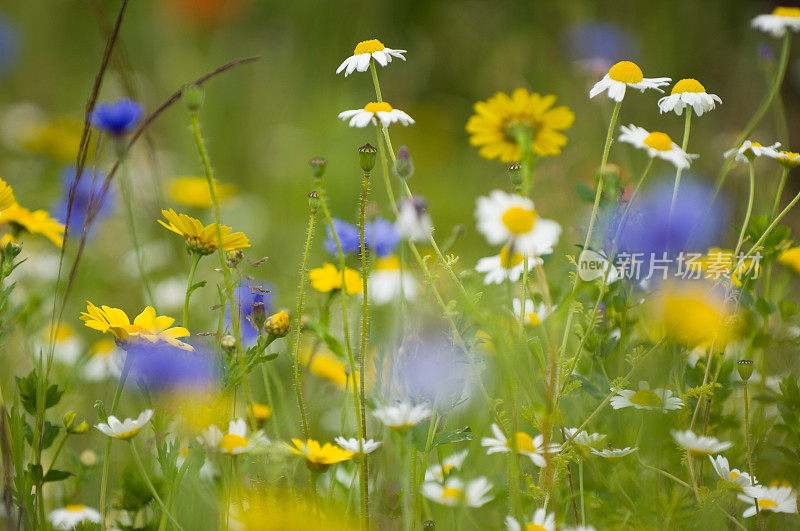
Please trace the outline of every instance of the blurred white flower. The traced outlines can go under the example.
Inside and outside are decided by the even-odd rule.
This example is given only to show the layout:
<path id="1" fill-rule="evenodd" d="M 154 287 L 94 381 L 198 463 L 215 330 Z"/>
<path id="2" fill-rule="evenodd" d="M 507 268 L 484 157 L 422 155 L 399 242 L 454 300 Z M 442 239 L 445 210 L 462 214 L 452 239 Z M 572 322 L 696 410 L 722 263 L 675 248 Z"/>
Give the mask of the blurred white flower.
<path id="1" fill-rule="evenodd" d="M 493 485 L 484 477 L 480 477 L 465 484 L 460 478 L 450 478 L 443 484 L 436 482 L 425 482 L 422 487 L 422 492 L 425 497 L 437 503 L 451 507 L 459 506 L 476 507 L 480 507 L 494 498 L 489 493 Z"/>
<path id="2" fill-rule="evenodd" d="M 528 531 L 532 530 L 539 531 L 555 531 L 556 529 L 554 513 L 547 513 L 545 508 L 538 508 L 533 515 L 530 521 L 523 525 L 521 525 L 513 516 L 506 516 L 505 521 L 507 531 Z"/>
<path id="3" fill-rule="evenodd" d="M 800 31 L 800 8 L 794 7 L 779 7 L 775 8 L 771 14 L 764 14 L 756 16 L 751 22 L 751 26 L 762 31 L 770 34 L 775 37 L 782 37 L 786 34 L 787 30 L 794 32 Z"/>
<path id="4" fill-rule="evenodd" d="M 510 252 L 509 245 L 505 245 L 498 255 L 486 257 L 479 259 L 475 267 L 476 272 L 485 273 L 484 284 L 502 284 L 509 281 L 514 282 L 518 281 L 522 275 L 524 268 L 524 254 L 516 252 Z M 537 257 L 529 256 L 528 261 L 528 272 L 532 271 L 536 266 L 543 263 L 542 259 Z"/>
<path id="5" fill-rule="evenodd" d="M 724 451 L 733 446 L 733 442 L 722 442 L 713 437 L 707 436 L 698 436 L 692 430 L 681 431 L 672 429 L 671 433 L 675 441 L 681 446 L 693 454 L 708 455 Z"/>
<path id="6" fill-rule="evenodd" d="M 427 204 L 422 198 L 414 197 L 401 199 L 398 204 L 399 214 L 397 220 L 398 229 L 402 238 L 409 241 L 428 241 L 433 229 L 432 221 L 427 211 Z"/>
<path id="7" fill-rule="evenodd" d="M 427 482 L 443 482 L 446 476 L 447 476 L 454 470 L 460 469 L 468 454 L 468 450 L 464 450 L 452 454 L 444 458 L 440 464 L 436 464 L 431 466 L 426 470 L 424 480 Z"/>
<path id="8" fill-rule="evenodd" d="M 342 448 L 353 453 L 360 453 L 362 447 L 364 454 L 371 453 L 379 448 L 383 443 L 383 442 L 370 439 L 367 440 L 361 439 L 361 445 L 359 439 L 353 438 L 346 439 L 340 435 L 333 440 Z"/>
<path id="9" fill-rule="evenodd" d="M 546 464 L 545 453 L 556 453 L 560 451 L 558 444 L 550 443 L 548 448 L 545 449 L 542 434 L 532 437 L 524 432 L 517 432 L 515 435 L 515 441 L 516 451 L 521 454 L 528 456 L 535 465 L 543 468 Z M 511 446 L 507 438 L 497 424 L 492 424 L 491 429 L 493 433 L 494 437 L 484 437 L 481 441 L 481 445 L 487 448 L 487 454 L 511 452 Z"/>
<path id="10" fill-rule="evenodd" d="M 74 529 L 84 522 L 96 523 L 100 523 L 102 518 L 100 512 L 95 509 L 86 506 L 82 504 L 71 504 L 48 513 L 48 518 L 55 529 L 65 530 Z"/>
<path id="11" fill-rule="evenodd" d="M 616 391 L 616 395 L 610 401 L 613 409 L 620 409 L 630 407 L 647 410 L 657 410 L 665 412 L 682 408 L 684 404 L 680 398 L 673 396 L 672 390 L 657 388 L 651 391 L 648 382 L 640 381 L 638 391 L 624 389 Z"/>
<path id="12" fill-rule="evenodd" d="M 402 402 L 394 405 L 384 406 L 377 409 L 373 412 L 374 416 L 387 426 L 393 429 L 398 430 L 409 428 L 430 417 L 432 413 L 431 409 L 425 405 L 413 405 L 407 402 Z"/>
<path id="13" fill-rule="evenodd" d="M 710 455 L 708 456 L 714 470 L 720 478 L 727 482 L 731 482 L 740 487 L 746 487 L 757 485 L 758 481 L 747 473 L 736 469 L 730 469 L 727 458 L 720 456 L 713 457 Z"/>
<path id="14" fill-rule="evenodd" d="M 797 503 L 797 492 L 790 486 L 769 486 L 769 487 L 758 485 L 754 486 L 744 487 L 744 493 L 738 496 L 740 500 L 753 504 L 744 511 L 742 517 L 747 518 L 757 514 L 756 505 L 760 511 L 767 511 L 779 513 L 787 513 L 792 514 L 798 512 Z"/>
<path id="15" fill-rule="evenodd" d="M 107 422 L 97 424 L 96 428 L 107 436 L 122 440 L 128 440 L 134 436 L 149 422 L 153 415 L 153 409 L 147 409 L 140 414 L 136 419 L 127 418 L 123 421 L 112 415 L 107 418 Z"/>

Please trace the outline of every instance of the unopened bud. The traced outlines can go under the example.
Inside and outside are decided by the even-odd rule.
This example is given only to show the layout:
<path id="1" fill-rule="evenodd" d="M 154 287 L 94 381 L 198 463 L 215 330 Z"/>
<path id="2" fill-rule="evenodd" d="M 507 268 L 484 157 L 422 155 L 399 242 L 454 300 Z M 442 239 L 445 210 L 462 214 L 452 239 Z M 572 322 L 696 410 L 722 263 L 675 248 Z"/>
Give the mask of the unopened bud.
<path id="1" fill-rule="evenodd" d="M 265 325 L 265 330 L 271 335 L 277 337 L 284 337 L 290 332 L 290 321 L 288 313 L 284 311 L 279 312 L 274 314 L 267 319 Z"/>
<path id="2" fill-rule="evenodd" d="M 368 143 L 358 148 L 359 164 L 363 172 L 371 172 L 375 166 L 378 149 Z"/>
<path id="3" fill-rule="evenodd" d="M 410 178 L 414 173 L 414 168 L 413 161 L 406 146 L 401 146 L 397 154 L 393 170 L 396 176 L 405 179 Z"/>
<path id="4" fill-rule="evenodd" d="M 86 421 L 82 421 L 78 426 L 75 426 L 69 429 L 69 432 L 75 434 L 83 434 L 87 432 L 88 432 L 89 428 L 88 424 Z"/>
<path id="5" fill-rule="evenodd" d="M 63 415 L 62 419 L 64 427 L 68 430 L 71 428 L 74 423 L 76 416 L 76 411 L 68 411 Z"/>
<path id="6" fill-rule="evenodd" d="M 309 162 L 313 177 L 318 179 L 322 177 L 325 171 L 327 164 L 327 160 L 321 157 L 314 157 Z"/>
<path id="7" fill-rule="evenodd" d="M 204 99 L 204 89 L 198 85 L 187 85 L 182 91 L 182 99 L 184 104 L 189 111 L 196 112 L 202 106 Z"/>
<path id="8" fill-rule="evenodd" d="M 741 379 L 745 382 L 749 380 L 752 375 L 753 371 L 753 360 L 740 360 L 737 364 L 737 369 Z"/>
<path id="9" fill-rule="evenodd" d="M 264 325 L 267 318 L 266 309 L 264 303 L 260 301 L 256 301 L 252 305 L 251 319 L 256 328 L 260 330 Z"/>
<path id="10" fill-rule="evenodd" d="M 521 168 L 521 164 L 517 163 L 513 163 L 507 167 L 508 176 L 511 182 L 514 186 L 518 186 L 522 184 Z"/>
<path id="11" fill-rule="evenodd" d="M 235 250 L 229 251 L 226 254 L 226 265 L 230 268 L 234 268 L 240 263 L 244 256 L 243 252 L 240 248 Z"/>
<path id="12" fill-rule="evenodd" d="M 231 351 L 235 348 L 236 344 L 236 338 L 230 335 L 226 335 L 221 338 L 220 343 L 221 347 L 227 351 Z"/>

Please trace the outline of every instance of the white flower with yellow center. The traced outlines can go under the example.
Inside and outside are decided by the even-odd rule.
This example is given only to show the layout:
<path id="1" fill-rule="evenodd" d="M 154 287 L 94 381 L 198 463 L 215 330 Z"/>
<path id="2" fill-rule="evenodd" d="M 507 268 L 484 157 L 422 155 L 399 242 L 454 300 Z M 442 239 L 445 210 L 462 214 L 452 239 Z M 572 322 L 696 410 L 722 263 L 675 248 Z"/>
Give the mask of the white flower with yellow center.
<path id="1" fill-rule="evenodd" d="M 722 452 L 733 446 L 733 442 L 722 442 L 713 437 L 707 436 L 698 436 L 692 430 L 681 431 L 672 429 L 671 434 L 675 441 L 681 446 L 693 454 L 702 455 L 708 455 Z"/>
<path id="2" fill-rule="evenodd" d="M 556 221 L 540 218 L 531 200 L 515 194 L 510 194 L 500 190 L 495 190 L 487 197 L 478 197 L 476 204 L 476 215 L 478 229 L 491 245 L 508 244 L 513 246 L 514 251 L 534 257 L 552 253 L 561 233 L 561 227 Z"/>
<path id="3" fill-rule="evenodd" d="M 589 433 L 584 430 L 578 431 L 578 428 L 565 428 L 564 430 L 567 440 L 571 438 L 573 443 L 590 450 L 606 438 L 606 434 L 594 433 Z"/>
<path id="4" fill-rule="evenodd" d="M 427 482 L 422 485 L 422 495 L 434 502 L 450 507 L 462 506 L 471 507 L 480 507 L 493 499 L 493 496 L 489 494 L 493 485 L 484 477 L 480 477 L 465 484 L 460 478 L 450 478 L 443 484 L 436 482 Z"/>
<path id="5" fill-rule="evenodd" d="M 675 112 L 676 115 L 681 116 L 685 107 L 690 105 L 698 117 L 715 108 L 716 103 L 722 103 L 721 99 L 716 95 L 707 93 L 704 86 L 694 78 L 679 80 L 673 87 L 670 95 L 659 99 L 658 106 L 661 113 L 671 112 Z"/>
<path id="6" fill-rule="evenodd" d="M 800 153 L 781 150 L 775 153 L 773 157 L 780 163 L 784 166 L 791 169 L 800 166 Z"/>
<path id="7" fill-rule="evenodd" d="M 362 439 L 352 438 L 347 439 L 341 436 L 334 439 L 337 444 L 342 448 L 353 453 L 361 453 L 363 448 L 363 454 L 371 453 L 378 449 L 383 443 L 379 441 L 375 441 L 371 439 L 366 440 Z"/>
<path id="8" fill-rule="evenodd" d="M 782 145 L 778 142 L 768 146 L 764 146 L 757 142 L 746 140 L 737 148 L 732 149 L 724 153 L 724 158 L 728 158 L 735 155 L 735 162 L 747 163 L 750 159 L 765 156 L 772 158 L 777 158 L 778 154 L 777 148 Z"/>
<path id="9" fill-rule="evenodd" d="M 398 257 L 393 255 L 376 260 L 374 268 L 368 279 L 368 296 L 373 303 L 380 305 L 387 304 L 402 296 L 406 300 L 413 300 L 417 297 L 419 289 L 417 281 L 413 274 L 407 270 L 401 271 Z"/>
<path id="10" fill-rule="evenodd" d="M 398 58 L 405 61 L 404 54 L 407 50 L 391 49 L 387 47 L 380 41 L 376 39 L 362 41 L 357 44 L 352 55 L 343 61 L 336 71 L 337 75 L 343 71 L 346 77 L 354 71 L 364 72 L 369 69 L 370 63 L 372 59 L 381 66 L 385 66 L 392 61 L 393 58 Z"/>
<path id="11" fill-rule="evenodd" d="M 650 132 L 640 127 L 632 125 L 620 127 L 621 133 L 619 137 L 619 141 L 628 143 L 640 149 L 646 150 L 649 156 L 663 159 L 671 163 L 677 168 L 686 169 L 690 166 L 691 160 L 698 157 L 698 155 L 688 154 L 682 149 L 666 134 L 662 132 Z"/>
<path id="12" fill-rule="evenodd" d="M 647 382 L 640 381 L 638 391 L 622 389 L 617 391 L 615 396 L 610 401 L 613 409 L 620 409 L 630 407 L 637 409 L 666 411 L 680 409 L 684 405 L 680 398 L 674 396 L 671 390 L 658 388 L 651 390 Z"/>
<path id="13" fill-rule="evenodd" d="M 93 344 L 89 352 L 89 357 L 82 369 L 82 377 L 87 380 L 92 382 L 96 382 L 104 380 L 108 378 L 118 379 L 122 372 L 126 355 L 124 350 L 119 347 L 114 340 L 105 338 L 97 341 Z"/>
<path id="14" fill-rule="evenodd" d="M 638 451 L 638 447 L 626 447 L 624 448 L 608 448 L 601 450 L 591 449 L 590 452 L 594 455 L 602 457 L 610 461 L 614 461 Z"/>
<path id="15" fill-rule="evenodd" d="M 74 329 L 66 323 L 63 323 L 58 326 L 56 333 L 52 334 L 53 331 L 51 327 L 46 327 L 42 332 L 40 338 L 42 342 L 38 342 L 39 348 L 43 345 L 49 344 L 51 334 L 54 335 L 54 358 L 60 362 L 69 365 L 74 364 L 79 358 L 83 351 L 83 345 L 80 337 L 76 334 Z"/>
<path id="16" fill-rule="evenodd" d="M 644 78 L 643 73 L 640 67 L 631 61 L 621 61 L 612 66 L 602 80 L 596 83 L 590 91 L 588 96 L 591 98 L 608 90 L 608 97 L 617 102 L 621 102 L 624 98 L 627 86 L 644 92 L 647 89 L 653 89 L 663 92 L 659 87 L 666 85 L 672 80 L 668 77 L 656 78 Z"/>
<path id="17" fill-rule="evenodd" d="M 249 452 L 258 447 L 268 443 L 266 437 L 259 431 L 253 434 L 248 438 L 248 432 L 247 425 L 244 419 L 239 418 L 230 421 L 227 433 L 224 433 L 215 425 L 210 426 L 204 430 L 201 441 L 210 447 L 226 455 L 234 456 Z"/>
<path id="18" fill-rule="evenodd" d="M 757 514 L 756 505 L 760 511 L 767 511 L 779 513 L 786 513 L 793 514 L 798 512 L 797 505 L 797 493 L 792 487 L 787 485 L 779 486 L 768 486 L 757 485 L 755 486 L 744 487 L 744 493 L 738 496 L 740 500 L 752 504 L 752 506 L 745 510 L 742 516 L 746 518 L 753 516 Z"/>
<path id="19" fill-rule="evenodd" d="M 758 484 L 757 480 L 748 474 L 737 469 L 731 469 L 727 458 L 720 456 L 713 457 L 709 454 L 709 459 L 711 462 L 713 469 L 722 480 L 736 484 L 740 488 L 753 486 Z"/>
<path id="20" fill-rule="evenodd" d="M 422 404 L 418 405 L 413 405 L 406 402 L 402 402 L 395 405 L 385 406 L 378 408 L 372 414 L 381 421 L 385 425 L 396 430 L 403 430 L 409 428 L 430 417 L 432 413 L 431 409 L 427 406 Z"/>
<path id="21" fill-rule="evenodd" d="M 486 257 L 479 259 L 474 269 L 480 273 L 485 273 L 484 284 L 502 284 L 508 281 L 514 282 L 518 281 L 523 272 L 524 266 L 524 254 L 517 252 L 512 252 L 509 245 L 505 245 L 498 255 Z M 530 272 L 535 266 L 544 263 L 541 258 L 528 256 L 528 271 Z"/>
<path id="22" fill-rule="evenodd" d="M 427 482 L 443 482 L 446 476 L 448 476 L 455 470 L 460 469 L 468 454 L 468 450 L 463 450 L 463 451 L 452 454 L 444 458 L 440 464 L 436 464 L 431 466 L 426 470 L 424 480 Z"/>
<path id="23" fill-rule="evenodd" d="M 122 440 L 126 440 L 130 439 L 134 436 L 149 422 L 153 415 L 153 409 L 144 410 L 136 419 L 126 418 L 123 422 L 113 415 L 108 417 L 106 422 L 97 424 L 96 428 L 107 436 Z"/>
<path id="24" fill-rule="evenodd" d="M 385 102 L 370 102 L 362 109 L 347 110 L 342 112 L 338 115 L 339 119 L 345 120 L 349 120 L 348 126 L 352 127 L 363 128 L 370 124 L 377 125 L 378 119 L 383 127 L 387 127 L 393 123 L 397 122 L 406 126 L 416 123 L 408 114 L 401 110 L 392 108 L 391 104 Z"/>
<path id="25" fill-rule="evenodd" d="M 538 325 L 551 314 L 554 309 L 541 302 L 540 302 L 537 307 L 531 299 L 525 299 L 524 324 L 530 326 L 534 326 Z M 512 300 L 512 307 L 515 317 L 517 317 L 523 313 L 521 300 L 516 298 Z"/>
<path id="26" fill-rule="evenodd" d="M 506 516 L 505 521 L 507 531 L 556 531 L 555 516 L 553 513 L 547 513 L 545 508 L 539 508 L 534 513 L 530 521 L 523 526 L 513 516 Z"/>
<path id="27" fill-rule="evenodd" d="M 516 432 L 515 437 L 516 452 L 528 456 L 535 465 L 543 468 L 546 464 L 545 453 L 556 453 L 560 451 L 558 444 L 550 443 L 547 449 L 545 449 L 542 434 L 532 437 L 524 432 Z M 487 448 L 487 455 L 495 453 L 506 453 L 511 451 L 511 447 L 507 438 L 497 424 L 492 424 L 491 428 L 493 433 L 494 437 L 485 437 L 481 439 L 481 445 Z"/>
<path id="28" fill-rule="evenodd" d="M 780 6 L 775 8 L 771 14 L 764 14 L 756 16 L 751 22 L 751 26 L 764 32 L 769 33 L 775 37 L 780 37 L 784 36 L 787 30 L 794 32 L 800 31 L 800 8 L 794 7 L 782 7 Z"/>
<path id="29" fill-rule="evenodd" d="M 82 504 L 71 504 L 48 513 L 48 518 L 54 529 L 64 530 L 75 529 L 81 524 L 86 522 L 93 523 L 100 523 L 102 518 L 100 512 L 95 509 L 86 506 Z"/>

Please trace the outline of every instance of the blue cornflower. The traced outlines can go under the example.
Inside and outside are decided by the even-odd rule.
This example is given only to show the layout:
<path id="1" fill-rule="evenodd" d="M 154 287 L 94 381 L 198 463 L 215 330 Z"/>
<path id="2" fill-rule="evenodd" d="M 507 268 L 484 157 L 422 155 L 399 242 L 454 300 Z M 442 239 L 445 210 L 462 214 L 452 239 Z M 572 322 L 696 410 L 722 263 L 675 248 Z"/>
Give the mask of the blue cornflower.
<path id="1" fill-rule="evenodd" d="M 358 227 L 339 218 L 333 218 L 332 223 L 344 254 L 357 253 L 360 247 L 360 232 Z M 323 245 L 327 252 L 333 255 L 338 255 L 337 246 L 330 227 L 327 227 L 327 237 Z M 365 231 L 365 244 L 367 241 L 366 229 Z"/>
<path id="2" fill-rule="evenodd" d="M 69 226 L 71 235 L 81 234 L 84 225 L 91 205 L 96 204 L 100 201 L 105 175 L 100 171 L 93 173 L 85 169 L 75 190 L 74 201 L 70 215 Z M 61 174 L 62 188 L 62 196 L 55 208 L 56 217 L 63 223 L 67 223 L 67 217 L 70 187 L 75 180 L 76 172 L 75 167 L 65 167 Z M 114 189 L 109 187 L 93 221 L 107 216 L 114 207 L 116 200 Z"/>
<path id="3" fill-rule="evenodd" d="M 566 29 L 560 36 L 562 47 L 573 60 L 586 63 L 600 60 L 612 64 L 625 57 L 635 57 L 638 51 L 629 36 L 618 26 L 612 23 L 592 21 L 574 25 Z"/>
<path id="4" fill-rule="evenodd" d="M 156 392 L 174 390 L 203 389 L 218 381 L 219 373 L 213 354 L 203 349 L 189 351 L 164 343 L 140 343 L 130 346 L 128 353 L 131 359 L 131 375 L 135 381 L 142 383 L 146 388 Z"/>
<path id="5" fill-rule="evenodd" d="M 269 285 L 258 284 L 242 280 L 235 290 L 234 296 L 238 302 L 240 310 L 240 332 L 244 346 L 254 344 L 258 336 L 258 330 L 251 320 L 254 307 L 259 304 L 263 304 L 266 315 L 271 315 L 273 296 Z M 226 310 L 225 322 L 230 326 L 230 312 L 229 307 Z"/>
<path id="6" fill-rule="evenodd" d="M 94 109 L 91 116 L 91 122 L 94 127 L 115 136 L 122 136 L 130 132 L 138 123 L 142 117 L 144 111 L 142 104 L 126 98 L 117 100 L 113 102 L 105 102 L 97 104 Z"/>
<path id="7" fill-rule="evenodd" d="M 368 249 L 372 250 L 378 257 L 385 257 L 391 255 L 400 241 L 400 233 L 396 224 L 385 219 L 381 218 L 377 218 L 365 226 L 365 243 Z"/>

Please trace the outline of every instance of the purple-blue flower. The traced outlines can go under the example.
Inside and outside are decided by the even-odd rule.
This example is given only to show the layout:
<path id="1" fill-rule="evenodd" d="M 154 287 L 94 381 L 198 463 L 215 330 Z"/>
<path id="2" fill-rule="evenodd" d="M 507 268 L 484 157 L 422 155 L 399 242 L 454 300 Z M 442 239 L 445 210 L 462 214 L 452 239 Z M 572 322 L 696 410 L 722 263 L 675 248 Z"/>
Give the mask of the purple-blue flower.
<path id="1" fill-rule="evenodd" d="M 157 392 L 176 390 L 203 389 L 216 383 L 219 378 L 219 369 L 212 353 L 200 348 L 194 351 L 189 351 L 164 343 L 138 343 L 129 348 L 127 355 L 131 357 L 131 377 L 142 384 L 148 389 Z"/>
<path id="2" fill-rule="evenodd" d="M 333 226 L 344 254 L 357 253 L 360 247 L 360 232 L 358 227 L 339 218 L 333 218 L 332 221 Z M 327 252 L 333 255 L 338 255 L 337 245 L 330 227 L 327 227 L 327 237 L 323 245 Z M 366 229 L 365 231 L 365 243 L 367 240 Z"/>
<path id="3" fill-rule="evenodd" d="M 112 102 L 103 102 L 96 105 L 91 116 L 91 123 L 95 128 L 115 136 L 123 136 L 130 132 L 138 123 L 144 114 L 143 106 L 139 103 L 127 98 L 123 98 Z"/>
<path id="4" fill-rule="evenodd" d="M 81 235 L 91 204 L 97 204 L 100 200 L 103 184 L 105 180 L 105 174 L 98 172 L 92 173 L 88 168 L 83 171 L 82 176 L 75 189 L 74 199 L 70 215 L 69 226 L 71 235 Z M 62 196 L 55 208 L 56 217 L 63 223 L 67 222 L 70 188 L 75 180 L 76 172 L 75 167 L 65 167 L 61 174 L 62 188 Z M 114 207 L 116 200 L 114 189 L 109 187 L 95 217 L 94 222 L 107 216 Z"/>
<path id="5" fill-rule="evenodd" d="M 254 282 L 242 280 L 235 290 L 234 296 L 238 302 L 240 311 L 240 332 L 243 344 L 247 346 L 254 344 L 258 336 L 258 331 L 256 327 L 250 319 L 253 312 L 254 305 L 260 303 L 264 305 L 264 309 L 267 315 L 271 314 L 273 297 L 270 286 L 258 284 Z M 226 310 L 225 321 L 228 326 L 231 326 L 229 306 Z"/>
<path id="6" fill-rule="evenodd" d="M 625 58 L 637 56 L 637 51 L 630 37 L 624 33 L 620 27 L 611 23 L 594 21 L 582 23 L 571 26 L 563 32 L 560 38 L 562 46 L 573 61 L 588 64 L 599 62 L 610 65 Z"/>
<path id="7" fill-rule="evenodd" d="M 378 218 L 365 224 L 365 246 L 368 250 L 373 252 L 379 257 L 384 257 L 390 255 L 400 242 L 400 233 L 395 223 L 382 218 Z M 334 217 L 332 221 L 344 254 L 358 253 L 360 246 L 360 232 L 358 226 Z M 336 244 L 329 226 L 327 231 L 328 235 L 324 243 L 325 250 L 334 255 L 338 254 Z"/>

